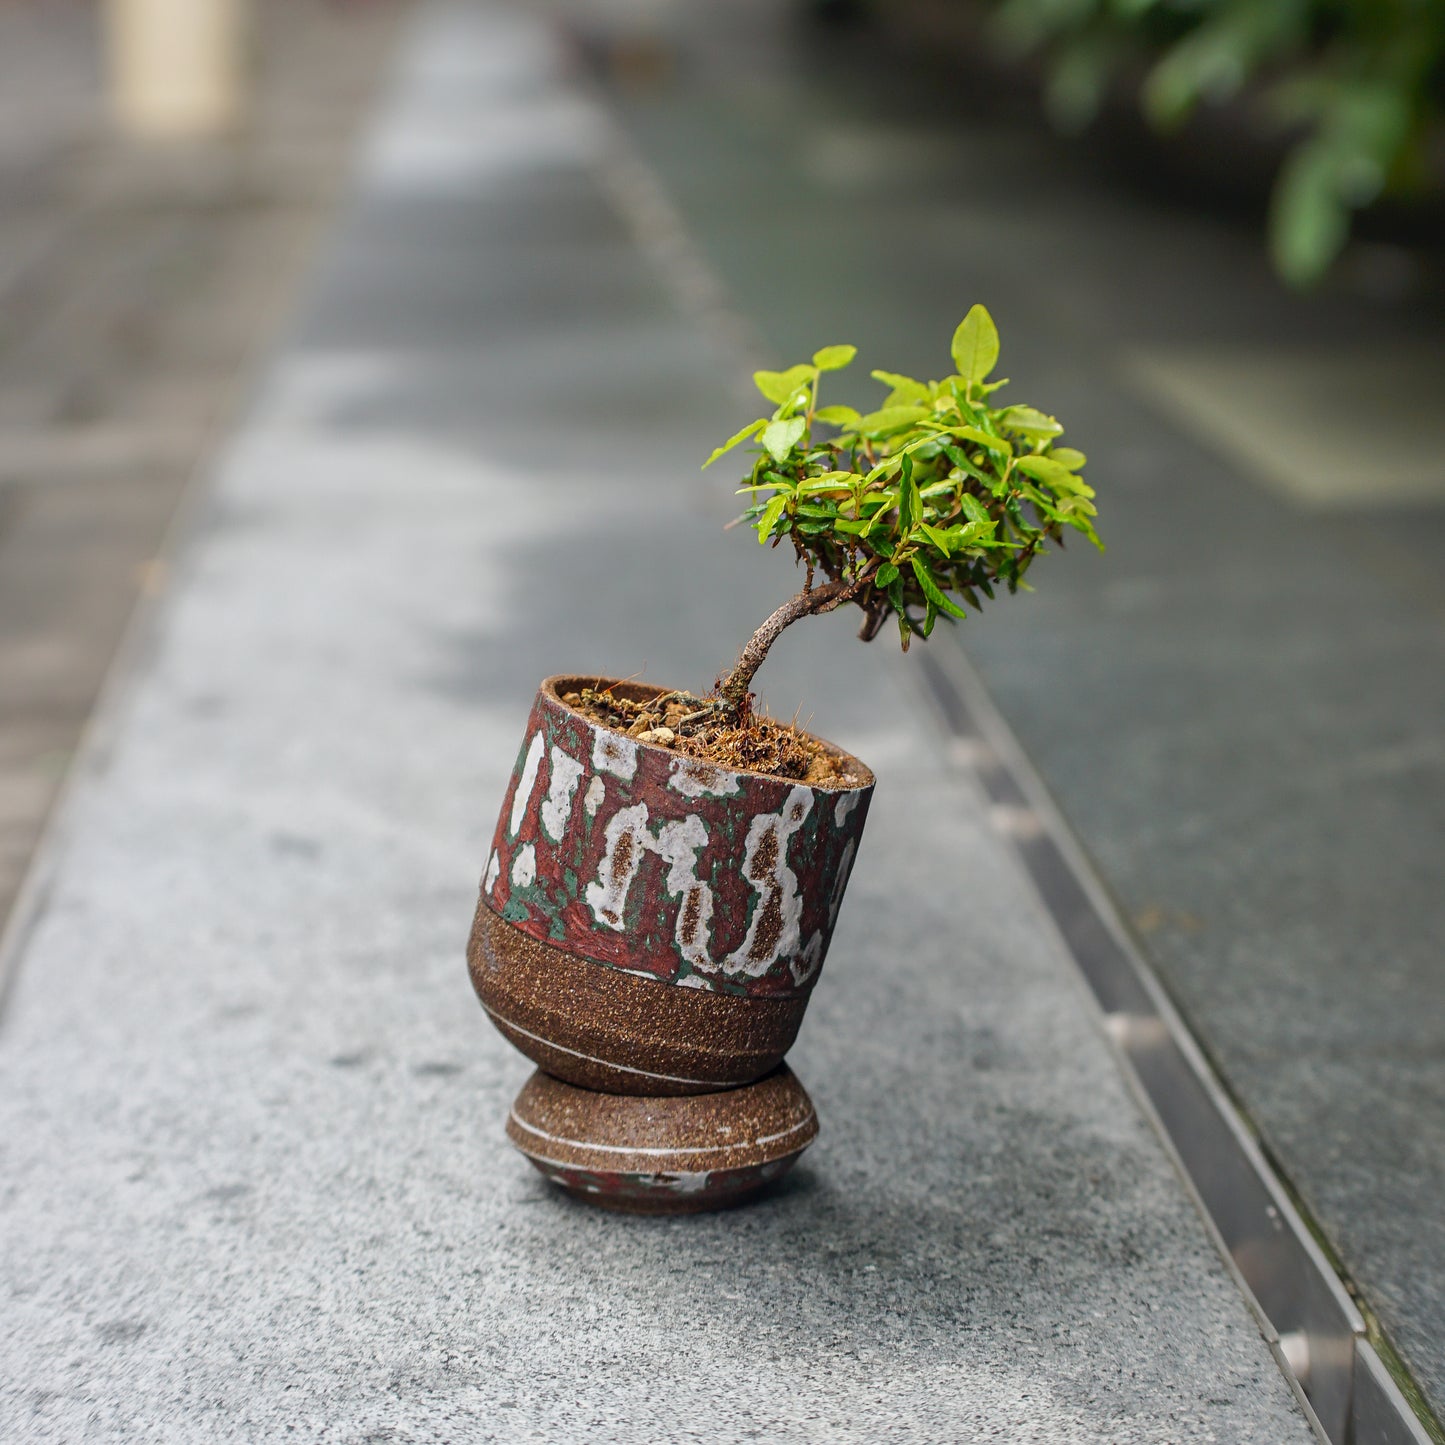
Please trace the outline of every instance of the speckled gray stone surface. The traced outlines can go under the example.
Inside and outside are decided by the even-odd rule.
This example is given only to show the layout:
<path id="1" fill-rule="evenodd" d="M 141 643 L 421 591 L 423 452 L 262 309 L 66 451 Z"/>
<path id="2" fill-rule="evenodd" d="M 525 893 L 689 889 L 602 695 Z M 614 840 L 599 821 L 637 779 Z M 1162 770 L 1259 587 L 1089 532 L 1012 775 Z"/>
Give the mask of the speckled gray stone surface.
<path id="1" fill-rule="evenodd" d="M 537 677 L 582 666 L 702 684 L 788 586 L 785 564 L 717 528 L 732 503 L 725 484 L 696 481 L 696 458 L 733 417 L 726 361 L 674 314 L 596 190 L 605 121 L 564 85 L 544 32 L 518 14 L 453 3 L 426 11 L 310 304 L 222 465 L 114 734 L 69 808 L 55 885 L 21 952 L 0 1038 L 0 1437 L 8 1441 L 941 1441 L 1308 1441 L 1304 1419 L 1160 1147 L 1126 1093 L 1087 1001 L 967 783 L 947 777 L 907 668 L 888 649 L 849 650 L 846 619 L 824 619 L 784 641 L 766 679 L 775 711 L 799 707 L 877 769 L 878 798 L 836 943 L 793 1061 L 819 1106 L 824 1136 L 776 1195 L 744 1211 L 687 1220 L 643 1221 L 589 1212 L 554 1194 L 502 1141 L 504 1109 L 530 1069 L 486 1024 L 468 986 L 461 952 L 484 848 Z"/>

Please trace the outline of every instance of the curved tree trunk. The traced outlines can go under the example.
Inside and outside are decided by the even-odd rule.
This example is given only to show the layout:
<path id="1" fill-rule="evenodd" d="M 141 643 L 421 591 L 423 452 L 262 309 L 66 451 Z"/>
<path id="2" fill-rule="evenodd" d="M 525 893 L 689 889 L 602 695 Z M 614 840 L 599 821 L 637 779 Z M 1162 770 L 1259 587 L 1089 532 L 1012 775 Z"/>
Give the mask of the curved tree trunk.
<path id="1" fill-rule="evenodd" d="M 837 580 L 800 592 L 776 609 L 755 632 L 743 649 L 738 661 L 720 684 L 720 696 L 734 714 L 741 712 L 750 691 L 752 681 L 772 645 L 788 626 L 804 617 L 828 612 L 857 595 L 867 584 L 867 579 L 851 581 Z"/>

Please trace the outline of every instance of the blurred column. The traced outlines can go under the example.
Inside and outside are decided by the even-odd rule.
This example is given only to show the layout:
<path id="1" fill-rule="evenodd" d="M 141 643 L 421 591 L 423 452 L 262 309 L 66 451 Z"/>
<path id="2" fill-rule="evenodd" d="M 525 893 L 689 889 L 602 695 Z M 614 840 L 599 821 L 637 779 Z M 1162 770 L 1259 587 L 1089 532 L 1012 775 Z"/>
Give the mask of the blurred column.
<path id="1" fill-rule="evenodd" d="M 104 0 L 111 107 L 116 124 L 125 132 L 142 138 L 177 139 L 208 136 L 235 127 L 243 117 L 246 103 L 247 0 Z"/>

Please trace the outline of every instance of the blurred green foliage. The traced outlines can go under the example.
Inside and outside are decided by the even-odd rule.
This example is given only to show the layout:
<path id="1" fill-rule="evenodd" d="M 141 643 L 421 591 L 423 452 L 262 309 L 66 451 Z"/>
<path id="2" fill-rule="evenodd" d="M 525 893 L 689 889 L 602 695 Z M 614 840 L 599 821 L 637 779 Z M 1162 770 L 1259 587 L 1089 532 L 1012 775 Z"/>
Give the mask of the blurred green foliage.
<path id="1" fill-rule="evenodd" d="M 1149 120 L 1162 131 L 1179 126 L 1199 105 L 1229 102 L 1244 93 L 1257 100 L 1268 119 L 1295 137 L 1277 179 L 1271 203 L 1269 239 L 1276 268 L 1293 285 L 1309 285 L 1324 274 L 1348 238 L 1352 214 L 1386 193 L 1411 194 L 1439 181 L 1431 172 L 1433 144 L 1437 167 L 1445 82 L 1445 0 L 1001 0 L 995 15 L 996 34 L 1010 54 L 1041 52 L 1048 62 L 1047 103 L 1056 123 L 1075 131 L 1091 121 L 1115 77 L 1144 74 L 1139 100 Z"/>

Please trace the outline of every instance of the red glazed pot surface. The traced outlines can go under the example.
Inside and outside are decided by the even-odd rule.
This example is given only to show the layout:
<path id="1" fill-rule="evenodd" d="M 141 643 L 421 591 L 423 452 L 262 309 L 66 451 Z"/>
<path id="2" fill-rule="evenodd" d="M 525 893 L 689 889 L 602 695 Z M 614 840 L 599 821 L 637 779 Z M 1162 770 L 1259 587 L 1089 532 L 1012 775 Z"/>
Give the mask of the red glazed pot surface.
<path id="1" fill-rule="evenodd" d="M 498 916 L 534 939 L 599 964 L 685 987 L 763 998 L 783 998 L 810 990 L 826 953 L 870 802 L 874 778 L 867 768 L 841 751 L 853 786 L 820 787 L 716 767 L 599 726 L 560 700 L 563 693 L 610 685 L 606 679 L 553 677 L 541 686 L 501 813 L 482 885 L 483 900 Z M 641 701 L 664 689 L 612 682 L 614 693 Z"/>

